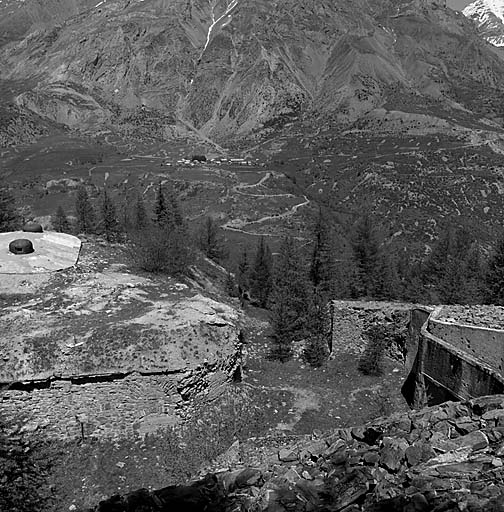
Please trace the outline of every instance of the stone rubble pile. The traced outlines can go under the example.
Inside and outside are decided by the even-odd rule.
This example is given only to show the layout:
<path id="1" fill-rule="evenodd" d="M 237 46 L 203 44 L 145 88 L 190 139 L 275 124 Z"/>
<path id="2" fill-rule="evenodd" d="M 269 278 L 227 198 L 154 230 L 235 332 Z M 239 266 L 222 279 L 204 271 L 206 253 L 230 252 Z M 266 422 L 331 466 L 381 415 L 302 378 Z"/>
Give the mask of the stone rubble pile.
<path id="1" fill-rule="evenodd" d="M 471 512 L 504 512 L 504 395 L 493 395 L 462 403 L 448 402 L 441 405 L 377 420 L 365 426 L 337 430 L 317 437 L 294 439 L 272 451 L 258 445 L 254 448 L 254 440 L 232 446 L 229 469 L 217 472 L 192 486 L 156 491 L 150 495 L 178 493 L 191 500 L 179 510 L 235 512 L 284 512 L 288 511 L 379 512 L 437 512 L 448 511 Z M 107 508 L 107 502 L 102 502 L 95 511 L 151 511 L 172 510 L 170 502 L 158 497 L 149 505 L 144 501 L 142 508 L 127 505 L 129 498 L 117 498 L 114 508 Z M 121 499 L 125 506 L 117 506 Z"/>

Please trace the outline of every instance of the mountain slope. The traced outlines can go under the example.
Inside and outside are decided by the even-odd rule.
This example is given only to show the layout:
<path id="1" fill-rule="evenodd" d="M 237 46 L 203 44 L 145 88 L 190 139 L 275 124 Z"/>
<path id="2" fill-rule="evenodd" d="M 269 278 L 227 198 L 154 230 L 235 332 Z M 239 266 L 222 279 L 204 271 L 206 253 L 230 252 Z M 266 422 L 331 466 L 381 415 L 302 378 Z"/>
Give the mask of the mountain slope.
<path id="1" fill-rule="evenodd" d="M 73 127 L 89 127 L 121 123 L 126 115 L 143 105 L 161 117 L 161 138 L 178 122 L 203 136 L 222 141 L 278 127 L 302 117 L 330 118 L 339 123 L 348 124 L 387 102 L 388 88 L 394 87 L 418 97 L 440 99 L 450 108 L 473 108 L 458 91 L 468 80 L 484 87 L 489 97 L 501 99 L 497 87 L 504 76 L 504 63 L 478 39 L 470 23 L 438 2 L 423 0 L 382 0 L 370 3 L 366 0 L 314 1 L 217 0 L 213 1 L 152 0 L 109 0 L 43 31 L 33 32 L 21 42 L 13 42 L 5 46 L 0 58 L 1 77 L 5 79 L 36 80 L 39 85 L 18 99 L 18 103 L 43 116 Z M 55 0 L 54 4 L 74 4 L 69 0 Z M 54 12 L 61 13 L 61 6 L 54 6 Z"/>
<path id="2" fill-rule="evenodd" d="M 67 19 L 79 13 L 84 12 L 97 3 L 95 0 L 31 0 L 25 1 L 21 0 L 2 0 L 0 3 L 0 47 L 10 41 L 22 39 L 28 33 L 33 31 L 49 29 L 57 25 L 62 23 Z"/>

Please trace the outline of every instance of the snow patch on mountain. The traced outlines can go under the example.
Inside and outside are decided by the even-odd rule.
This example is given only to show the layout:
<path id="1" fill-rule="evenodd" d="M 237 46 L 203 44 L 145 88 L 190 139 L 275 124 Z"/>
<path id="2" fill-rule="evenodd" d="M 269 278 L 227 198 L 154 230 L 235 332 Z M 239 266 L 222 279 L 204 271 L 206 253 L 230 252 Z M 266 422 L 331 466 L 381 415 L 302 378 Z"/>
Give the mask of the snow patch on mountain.
<path id="1" fill-rule="evenodd" d="M 238 3 L 238 0 L 230 0 L 225 9 L 223 14 L 216 18 L 215 10 L 216 8 L 216 4 L 215 0 L 210 0 L 209 3 L 211 11 L 211 23 L 208 30 L 205 44 L 201 53 L 200 58 L 201 59 L 209 44 L 211 39 L 212 33 L 216 27 L 223 19 L 228 18 L 223 22 L 223 26 L 227 25 L 230 21 L 231 17 L 231 13 Z"/>
<path id="2" fill-rule="evenodd" d="M 469 17 L 473 17 L 478 19 L 482 22 L 489 20 L 495 16 L 504 22 L 504 0 L 478 0 L 468 5 L 462 12 Z"/>
<path id="3" fill-rule="evenodd" d="M 478 27 L 481 34 L 487 41 L 496 46 L 504 46 L 504 0 L 477 0 L 470 4 L 462 11 L 464 15 L 475 22 Z"/>

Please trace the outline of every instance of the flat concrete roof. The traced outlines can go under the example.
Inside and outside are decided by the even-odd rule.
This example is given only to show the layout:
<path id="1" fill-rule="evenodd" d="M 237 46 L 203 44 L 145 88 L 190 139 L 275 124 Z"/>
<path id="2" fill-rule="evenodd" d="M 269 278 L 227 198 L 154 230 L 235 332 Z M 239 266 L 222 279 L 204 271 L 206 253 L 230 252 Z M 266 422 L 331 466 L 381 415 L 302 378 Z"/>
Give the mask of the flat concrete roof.
<path id="1" fill-rule="evenodd" d="M 75 236 L 63 233 L 54 232 L 32 233 L 20 231 L 12 232 L 0 233 L 0 274 L 27 274 L 51 272 L 66 269 L 76 264 L 78 260 L 81 246 L 81 241 Z M 14 255 L 9 250 L 9 243 L 17 239 L 28 239 L 32 242 L 34 249 L 33 253 L 25 255 Z"/>

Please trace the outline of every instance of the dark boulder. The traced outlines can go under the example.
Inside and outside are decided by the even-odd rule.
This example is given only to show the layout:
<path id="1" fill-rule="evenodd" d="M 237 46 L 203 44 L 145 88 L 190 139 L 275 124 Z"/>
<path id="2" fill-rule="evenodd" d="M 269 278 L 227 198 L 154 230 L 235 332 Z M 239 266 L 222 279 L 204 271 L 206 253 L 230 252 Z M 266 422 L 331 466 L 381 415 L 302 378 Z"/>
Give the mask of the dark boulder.
<path id="1" fill-rule="evenodd" d="M 215 475 L 209 475 L 204 479 L 188 486 L 170 486 L 151 492 L 145 489 L 141 489 L 126 496 L 117 495 L 99 503 L 93 512 L 211 512 L 220 512 L 223 506 L 224 498 L 224 490 L 218 481 Z"/>

